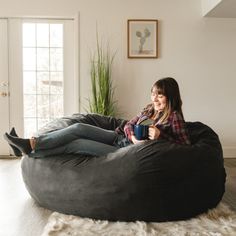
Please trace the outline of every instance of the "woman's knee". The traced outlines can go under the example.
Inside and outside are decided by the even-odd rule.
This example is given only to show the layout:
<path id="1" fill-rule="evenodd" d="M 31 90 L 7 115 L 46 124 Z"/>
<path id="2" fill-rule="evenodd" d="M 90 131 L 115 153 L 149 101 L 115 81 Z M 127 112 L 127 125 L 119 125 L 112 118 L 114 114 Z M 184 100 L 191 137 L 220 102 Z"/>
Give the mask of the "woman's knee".
<path id="1" fill-rule="evenodd" d="M 74 134 L 80 134 L 82 130 L 83 132 L 84 130 L 84 124 L 80 123 L 76 123 L 72 125 L 71 124 L 70 129 L 74 132 L 76 133 Z"/>

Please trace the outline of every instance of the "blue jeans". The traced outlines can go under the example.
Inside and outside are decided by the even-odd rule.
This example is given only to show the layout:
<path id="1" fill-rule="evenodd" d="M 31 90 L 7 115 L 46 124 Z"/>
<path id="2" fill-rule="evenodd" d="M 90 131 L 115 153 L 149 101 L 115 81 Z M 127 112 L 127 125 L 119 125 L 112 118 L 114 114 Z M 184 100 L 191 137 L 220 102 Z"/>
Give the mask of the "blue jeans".
<path id="1" fill-rule="evenodd" d="M 115 144 L 117 139 L 119 135 L 115 131 L 103 129 L 99 127 L 81 123 L 77 123 L 68 127 L 45 134 L 41 135 L 36 138 L 36 142 L 34 151 L 29 155 L 33 157 L 38 155 L 43 156 L 59 154 L 79 154 L 98 155 L 96 156 L 105 155 L 108 153 L 116 151 L 120 147 Z"/>

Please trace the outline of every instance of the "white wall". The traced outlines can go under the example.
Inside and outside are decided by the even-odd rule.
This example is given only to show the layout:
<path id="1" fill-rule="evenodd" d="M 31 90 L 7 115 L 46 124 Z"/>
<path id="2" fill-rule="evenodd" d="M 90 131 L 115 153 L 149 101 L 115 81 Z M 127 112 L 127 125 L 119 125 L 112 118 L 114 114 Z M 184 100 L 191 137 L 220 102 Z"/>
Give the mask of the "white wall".
<path id="1" fill-rule="evenodd" d="M 219 135 L 223 145 L 225 156 L 236 156 L 236 118 L 235 105 L 236 97 L 235 93 L 236 85 L 236 19 L 203 18 L 201 0 L 120 0 L 43 0 L 39 1 L 33 0 L 0 0 L 0 16 L 75 16 L 79 11 L 80 17 L 80 71 L 81 111 L 83 111 L 90 92 L 89 65 L 89 50 L 95 46 L 96 21 L 97 22 L 100 35 L 105 39 L 109 39 L 112 47 L 117 52 L 114 64 L 114 76 L 116 88 L 116 95 L 120 109 L 123 113 L 123 117 L 130 118 L 140 111 L 149 100 L 150 86 L 159 78 L 166 76 L 172 76 L 178 80 L 181 90 L 184 104 L 183 109 L 187 121 L 202 121 L 214 129 Z M 127 19 L 159 19 L 159 59 L 127 59 Z"/>

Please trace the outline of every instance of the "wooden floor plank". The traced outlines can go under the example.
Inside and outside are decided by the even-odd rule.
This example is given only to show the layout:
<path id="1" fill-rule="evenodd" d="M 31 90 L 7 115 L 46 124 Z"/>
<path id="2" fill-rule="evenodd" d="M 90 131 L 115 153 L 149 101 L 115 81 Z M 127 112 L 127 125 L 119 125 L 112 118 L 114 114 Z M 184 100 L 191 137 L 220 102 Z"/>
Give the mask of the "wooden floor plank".
<path id="1" fill-rule="evenodd" d="M 235 212 L 236 210 L 236 158 L 226 158 L 228 159 L 224 159 L 224 163 L 226 171 L 227 176 L 226 181 L 226 186 L 225 184 L 226 190 L 223 198 L 223 202 L 227 203 Z"/>

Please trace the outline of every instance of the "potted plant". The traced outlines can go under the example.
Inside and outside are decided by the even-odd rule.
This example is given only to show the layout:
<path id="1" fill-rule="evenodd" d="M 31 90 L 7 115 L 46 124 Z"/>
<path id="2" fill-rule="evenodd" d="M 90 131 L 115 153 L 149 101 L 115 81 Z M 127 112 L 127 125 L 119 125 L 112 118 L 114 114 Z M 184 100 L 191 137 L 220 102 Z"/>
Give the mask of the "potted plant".
<path id="1" fill-rule="evenodd" d="M 111 54 L 109 48 L 104 49 L 103 45 L 99 42 L 98 37 L 98 33 L 95 35 L 97 36 L 96 45 L 96 49 L 95 53 L 91 56 L 91 65 L 90 74 L 91 78 L 92 96 L 89 100 L 89 109 L 91 113 L 96 113 L 109 116 L 114 116 L 116 113 L 116 101 L 114 101 L 114 90 L 112 78 L 112 66 L 115 54 Z"/>

